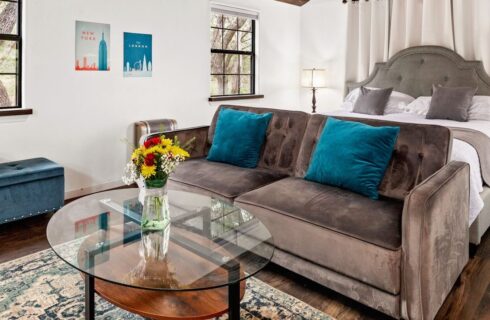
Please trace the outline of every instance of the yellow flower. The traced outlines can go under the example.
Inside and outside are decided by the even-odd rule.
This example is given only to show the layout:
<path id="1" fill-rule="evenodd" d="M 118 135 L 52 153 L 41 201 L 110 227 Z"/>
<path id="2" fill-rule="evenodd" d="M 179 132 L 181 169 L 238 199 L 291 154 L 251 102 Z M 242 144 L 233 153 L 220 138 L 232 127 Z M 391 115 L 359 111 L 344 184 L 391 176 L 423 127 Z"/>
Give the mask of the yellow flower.
<path id="1" fill-rule="evenodd" d="M 190 156 L 188 152 L 181 148 L 176 146 L 172 146 L 171 148 L 170 146 L 170 152 L 175 156 L 179 156 L 183 158 L 186 158 Z"/>
<path id="2" fill-rule="evenodd" d="M 156 150 L 156 152 L 160 153 L 162 155 L 168 154 L 169 150 L 167 147 L 164 147 L 158 146 Z"/>
<path id="3" fill-rule="evenodd" d="M 154 146 L 150 148 L 145 150 L 143 153 L 143 154 L 145 157 L 149 154 L 153 154 L 157 153 L 163 155 L 168 153 L 168 149 L 165 148 L 161 146 Z"/>
<path id="4" fill-rule="evenodd" d="M 150 178 L 151 177 L 156 174 L 156 167 L 155 165 L 151 166 L 142 165 L 141 170 L 141 175 L 146 179 Z"/>
<path id="5" fill-rule="evenodd" d="M 132 152 L 131 160 L 138 160 L 143 153 L 141 146 L 140 148 L 135 149 L 133 153 Z"/>
<path id="6" fill-rule="evenodd" d="M 172 146 L 172 144 L 173 144 L 171 139 L 168 139 L 163 136 L 161 138 L 161 145 L 165 147 Z"/>

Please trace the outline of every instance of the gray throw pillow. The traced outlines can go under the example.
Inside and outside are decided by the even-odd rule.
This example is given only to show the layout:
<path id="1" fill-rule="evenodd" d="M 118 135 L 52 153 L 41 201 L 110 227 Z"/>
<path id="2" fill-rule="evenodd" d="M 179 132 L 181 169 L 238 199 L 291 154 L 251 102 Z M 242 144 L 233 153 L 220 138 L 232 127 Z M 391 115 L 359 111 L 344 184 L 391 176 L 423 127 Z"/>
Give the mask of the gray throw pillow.
<path id="1" fill-rule="evenodd" d="M 387 104 L 391 95 L 393 88 L 380 89 L 369 89 L 361 86 L 360 90 L 360 94 L 354 105 L 353 112 L 358 113 L 372 115 L 383 115 Z"/>
<path id="2" fill-rule="evenodd" d="M 433 85 L 433 93 L 429 110 L 426 117 L 428 119 L 437 119 L 452 120 L 462 122 L 468 121 L 469 117 L 469 109 L 472 103 L 472 100 L 478 88 L 466 87 L 445 87 Z"/>

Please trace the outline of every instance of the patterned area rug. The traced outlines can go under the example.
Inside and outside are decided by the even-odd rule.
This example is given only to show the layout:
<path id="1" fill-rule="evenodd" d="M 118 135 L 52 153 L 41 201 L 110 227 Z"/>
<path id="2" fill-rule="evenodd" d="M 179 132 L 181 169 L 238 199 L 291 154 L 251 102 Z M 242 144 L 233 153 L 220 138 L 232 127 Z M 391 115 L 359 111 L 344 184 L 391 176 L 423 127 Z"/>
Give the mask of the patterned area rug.
<path id="1" fill-rule="evenodd" d="M 84 305 L 83 281 L 79 273 L 63 262 L 50 250 L 46 250 L 21 258 L 0 265 L 0 319 L 83 319 Z M 241 318 L 246 319 L 325 320 L 333 320 L 335 319 L 294 298 L 252 277 L 247 283 L 247 291 L 241 305 Z M 96 296 L 96 309 L 97 319 L 144 319 L 120 309 Z M 223 316 L 218 320 L 225 320 L 228 316 Z"/>

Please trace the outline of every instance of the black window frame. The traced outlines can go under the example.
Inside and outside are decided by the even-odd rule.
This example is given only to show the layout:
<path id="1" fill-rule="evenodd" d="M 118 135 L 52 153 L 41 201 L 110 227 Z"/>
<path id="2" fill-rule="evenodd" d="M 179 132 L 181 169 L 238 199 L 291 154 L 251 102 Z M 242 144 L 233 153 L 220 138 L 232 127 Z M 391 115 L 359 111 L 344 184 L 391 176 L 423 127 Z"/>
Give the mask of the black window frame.
<path id="1" fill-rule="evenodd" d="M 222 36 L 222 49 L 213 49 L 211 46 L 211 53 L 227 55 L 249 56 L 251 61 L 250 64 L 250 74 L 240 74 L 240 58 L 238 59 L 239 67 L 238 65 L 239 74 L 227 74 L 225 68 L 225 59 L 223 59 L 223 73 L 214 73 L 210 72 L 210 76 L 238 76 L 238 93 L 230 94 L 226 94 L 226 81 L 223 81 L 223 89 L 222 94 L 212 95 L 210 91 L 210 98 L 223 97 L 243 97 L 256 95 L 256 23 L 256 19 L 248 17 L 243 17 L 251 20 L 251 31 L 225 28 L 223 24 L 222 27 L 216 27 L 211 25 L 209 29 L 217 29 L 222 31 L 222 34 L 226 31 L 246 32 L 251 34 L 251 51 L 233 50 L 223 49 L 223 35 Z M 241 76 L 250 76 L 250 93 L 240 93 Z M 233 15 L 233 13 L 221 13 L 212 11 L 211 14 L 219 13 L 223 16 L 234 16 L 239 18 L 243 16 L 239 14 Z"/>
<path id="2" fill-rule="evenodd" d="M 22 23 L 23 0 L 0 0 L 3 2 L 17 3 L 17 34 L 4 34 L 0 33 L 0 41 L 12 41 L 17 43 L 17 73 L 0 73 L 0 75 L 7 75 L 16 76 L 16 104 L 12 106 L 8 106 L 2 107 L 0 105 L 0 110 L 13 109 L 17 109 L 22 108 L 22 52 L 23 54 Z"/>

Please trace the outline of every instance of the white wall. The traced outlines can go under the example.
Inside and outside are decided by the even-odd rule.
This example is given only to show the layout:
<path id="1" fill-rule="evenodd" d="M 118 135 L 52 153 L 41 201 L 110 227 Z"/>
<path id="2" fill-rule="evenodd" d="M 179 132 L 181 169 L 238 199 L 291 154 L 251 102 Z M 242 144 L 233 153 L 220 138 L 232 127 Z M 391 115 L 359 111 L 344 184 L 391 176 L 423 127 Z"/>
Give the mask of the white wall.
<path id="1" fill-rule="evenodd" d="M 129 135 L 131 123 L 141 119 L 176 118 L 181 127 L 208 124 L 216 106 L 208 103 L 210 51 L 209 42 L 209 20 L 210 6 L 208 0 L 142 0 L 138 1 L 120 0 L 38 0 L 25 2 L 25 23 L 24 98 L 25 106 L 35 109 L 33 116 L 0 119 L 0 162 L 41 156 L 51 159 L 65 166 L 67 196 L 71 197 L 119 185 L 127 154 L 127 146 L 121 141 Z M 298 82 L 300 66 L 300 8 L 270 0 L 223 0 L 219 3 L 231 4 L 260 11 L 260 92 L 266 95 L 265 100 L 236 102 L 237 103 L 296 109 L 299 104 Z M 74 72 L 75 20 L 98 22 L 111 24 L 111 72 Z M 152 78 L 122 78 L 122 39 L 125 32 L 153 33 L 154 61 Z"/>
<path id="2" fill-rule="evenodd" d="M 317 92 L 317 112 L 324 112 L 338 109 L 343 99 L 345 78 L 345 50 L 346 46 L 347 6 L 339 0 L 312 0 L 302 7 L 301 18 L 301 62 L 302 68 L 325 68 L 327 71 L 327 88 L 321 89 Z M 305 111 L 311 111 L 311 104 L 312 94 L 310 89 L 301 89 L 301 105 Z"/>

